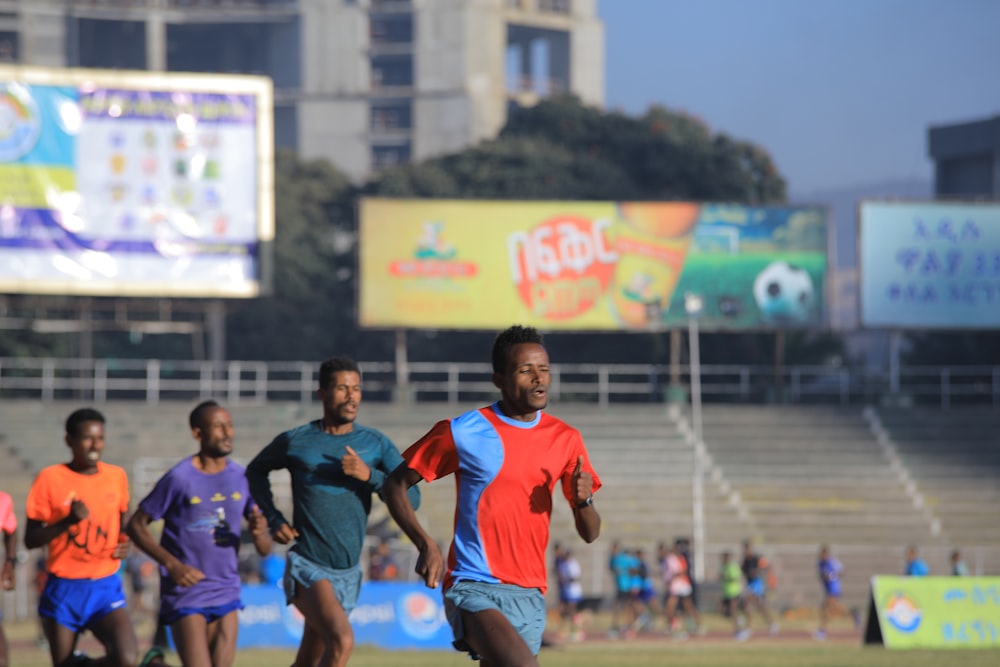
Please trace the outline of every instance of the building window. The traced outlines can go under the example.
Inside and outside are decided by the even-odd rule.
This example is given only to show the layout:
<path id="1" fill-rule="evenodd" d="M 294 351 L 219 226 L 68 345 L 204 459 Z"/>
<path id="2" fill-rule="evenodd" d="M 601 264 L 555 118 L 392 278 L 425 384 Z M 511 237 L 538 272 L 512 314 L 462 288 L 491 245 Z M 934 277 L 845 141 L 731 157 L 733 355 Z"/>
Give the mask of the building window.
<path id="1" fill-rule="evenodd" d="M 572 13 L 572 0 L 538 0 L 539 10 L 546 12 L 568 14 Z"/>
<path id="2" fill-rule="evenodd" d="M 75 28 L 78 41 L 78 48 L 75 61 L 71 59 L 71 63 L 75 66 L 109 69 L 145 69 L 147 65 L 146 60 L 146 41 L 145 24 L 140 21 L 124 21 L 80 18 L 75 20 Z"/>
<path id="3" fill-rule="evenodd" d="M 0 63 L 16 63 L 18 60 L 18 36 L 16 32 L 0 31 Z"/>
<path id="4" fill-rule="evenodd" d="M 408 44 L 413 42 L 413 22 L 411 14 L 400 14 L 396 15 L 387 15 L 370 18 L 371 45 L 396 44 Z"/>
<path id="5" fill-rule="evenodd" d="M 371 130 L 376 131 L 410 130 L 412 126 L 412 107 L 409 100 L 380 100 L 372 103 L 371 110 Z"/>
<path id="6" fill-rule="evenodd" d="M 410 159 L 410 145 L 407 143 L 402 145 L 380 146 L 372 146 L 372 159 L 374 170 L 382 170 L 408 163 Z"/>
<path id="7" fill-rule="evenodd" d="M 408 87 L 413 85 L 413 60 L 411 55 L 401 55 L 399 56 L 377 56 L 372 58 L 371 65 L 371 84 L 373 89 L 389 87 Z"/>

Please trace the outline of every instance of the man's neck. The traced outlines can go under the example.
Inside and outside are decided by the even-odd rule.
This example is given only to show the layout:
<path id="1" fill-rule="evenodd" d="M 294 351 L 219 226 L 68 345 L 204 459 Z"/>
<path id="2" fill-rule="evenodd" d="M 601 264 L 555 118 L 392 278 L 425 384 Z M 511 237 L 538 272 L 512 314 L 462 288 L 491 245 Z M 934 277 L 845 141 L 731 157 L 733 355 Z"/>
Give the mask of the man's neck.
<path id="1" fill-rule="evenodd" d="M 354 428 L 354 422 L 338 422 L 325 417 L 321 419 L 321 430 L 328 434 L 335 435 L 344 435 L 352 432 Z"/>

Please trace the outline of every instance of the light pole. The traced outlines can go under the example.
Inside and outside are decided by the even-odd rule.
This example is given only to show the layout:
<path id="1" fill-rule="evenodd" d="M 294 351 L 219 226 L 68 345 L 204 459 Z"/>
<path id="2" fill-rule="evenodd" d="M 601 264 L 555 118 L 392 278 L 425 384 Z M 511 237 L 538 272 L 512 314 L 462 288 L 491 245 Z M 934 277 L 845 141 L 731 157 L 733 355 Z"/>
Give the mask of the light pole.
<path id="1" fill-rule="evenodd" d="M 703 481 L 704 472 L 703 451 L 701 374 L 699 340 L 699 318 L 704 306 L 703 298 L 699 295 L 686 292 L 684 302 L 685 311 L 688 316 L 689 349 L 691 380 L 691 395 L 692 417 L 694 436 L 692 480 L 692 515 L 693 527 L 692 544 L 693 560 L 692 569 L 695 581 L 704 581 L 704 514 Z"/>

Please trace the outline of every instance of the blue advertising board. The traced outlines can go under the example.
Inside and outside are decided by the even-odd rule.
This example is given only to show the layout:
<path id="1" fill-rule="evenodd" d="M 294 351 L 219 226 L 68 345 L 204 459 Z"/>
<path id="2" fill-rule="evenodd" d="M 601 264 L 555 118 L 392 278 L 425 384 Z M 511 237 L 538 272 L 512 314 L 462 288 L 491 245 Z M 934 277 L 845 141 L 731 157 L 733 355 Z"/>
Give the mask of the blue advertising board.
<path id="1" fill-rule="evenodd" d="M 400 582 L 366 582 L 362 586 L 357 607 L 350 614 L 356 644 L 370 644 L 386 649 L 451 649 L 451 630 L 446 621 L 440 590 L 429 589 L 421 584 Z M 245 606 L 240 615 L 238 647 L 297 647 L 303 632 L 303 617 L 293 605 L 286 605 L 281 587 L 266 585 L 245 585 L 242 590 L 242 599 Z"/>
<path id="2" fill-rule="evenodd" d="M 890 328 L 984 329 L 1000 327 L 1000 204 L 932 202 L 870 202 L 860 204 L 859 254 L 860 258 L 861 325 L 870 328 Z"/>

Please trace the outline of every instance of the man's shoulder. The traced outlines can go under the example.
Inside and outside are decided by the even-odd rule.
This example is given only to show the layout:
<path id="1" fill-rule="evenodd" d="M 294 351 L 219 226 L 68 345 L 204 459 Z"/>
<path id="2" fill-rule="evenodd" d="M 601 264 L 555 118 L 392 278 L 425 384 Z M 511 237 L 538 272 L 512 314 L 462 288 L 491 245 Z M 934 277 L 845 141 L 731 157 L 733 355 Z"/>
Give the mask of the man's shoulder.
<path id="1" fill-rule="evenodd" d="M 374 439 L 379 441 L 391 443 L 391 439 L 381 431 L 374 427 L 356 422 L 354 424 L 354 430 L 357 436 L 364 438 Z"/>
<path id="2" fill-rule="evenodd" d="M 290 448 L 295 446 L 308 445 L 316 440 L 323 432 L 318 426 L 318 420 L 314 420 L 294 427 L 280 433 L 273 439 L 272 444 L 277 443 L 281 443 Z"/>
<path id="3" fill-rule="evenodd" d="M 539 425 L 545 425 L 550 428 L 554 428 L 572 433 L 579 434 L 579 430 L 574 427 L 562 419 L 546 411 L 542 411 Z"/>
<path id="4" fill-rule="evenodd" d="M 246 470 L 245 466 L 238 462 L 230 458 L 231 459 L 227 459 L 226 466 L 225 470 L 227 474 L 240 475 L 245 475 Z"/>
<path id="5" fill-rule="evenodd" d="M 127 478 L 127 473 L 123 467 L 113 464 L 101 461 L 98 465 L 98 473 L 99 475 L 103 474 L 109 477 L 118 477 L 123 476 Z"/>
<path id="6" fill-rule="evenodd" d="M 278 435 L 275 439 L 285 438 L 290 439 L 318 432 L 315 425 L 317 421 L 313 420 L 299 425 L 285 431 Z"/>

